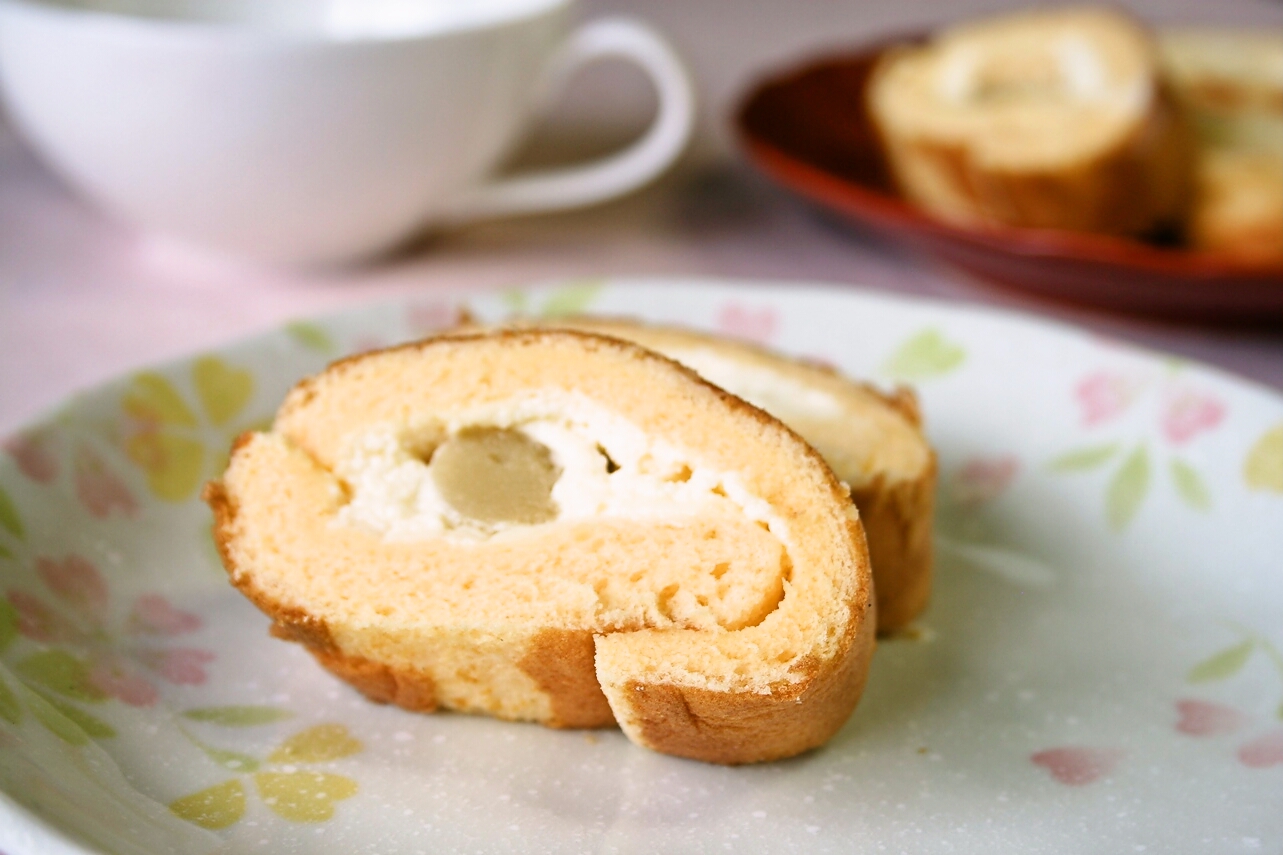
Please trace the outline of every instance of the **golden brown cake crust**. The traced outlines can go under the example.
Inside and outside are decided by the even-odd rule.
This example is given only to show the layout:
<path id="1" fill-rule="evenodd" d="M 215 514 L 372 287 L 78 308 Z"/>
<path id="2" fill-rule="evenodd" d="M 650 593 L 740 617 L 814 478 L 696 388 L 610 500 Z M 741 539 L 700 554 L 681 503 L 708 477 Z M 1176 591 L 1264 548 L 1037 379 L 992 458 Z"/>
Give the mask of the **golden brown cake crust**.
<path id="1" fill-rule="evenodd" d="M 852 497 L 860 511 L 871 556 L 877 556 L 872 562 L 875 589 L 878 607 L 878 632 L 886 634 L 902 628 L 924 611 L 929 601 L 932 587 L 933 549 L 932 538 L 936 465 L 933 455 L 930 468 L 920 479 L 887 483 L 882 479 L 852 490 Z"/>
<path id="2" fill-rule="evenodd" d="M 796 670 L 807 672 L 804 681 L 772 688 L 769 700 L 758 694 L 713 692 L 696 688 L 630 683 L 625 692 L 632 709 L 627 713 L 639 742 L 664 753 L 727 765 L 749 764 L 794 755 L 823 745 L 845 724 L 863 692 L 875 646 L 875 605 L 867 585 L 861 589 L 867 592 L 850 605 L 852 615 L 838 655 L 822 663 L 812 659 L 802 661 Z"/>
<path id="3" fill-rule="evenodd" d="M 558 728 L 593 728 L 615 726 L 615 718 L 595 675 L 595 646 L 593 634 L 587 631 L 545 629 L 535 636 L 525 656 L 516 664 L 529 675 L 550 698 L 553 717 L 544 723 Z"/>
<path id="4" fill-rule="evenodd" d="M 346 655 L 340 652 L 328 652 L 309 647 L 309 651 L 319 663 L 333 674 L 351 685 L 372 701 L 395 705 L 415 712 L 432 712 L 438 708 L 435 683 L 429 674 L 395 668 L 360 657 Z"/>

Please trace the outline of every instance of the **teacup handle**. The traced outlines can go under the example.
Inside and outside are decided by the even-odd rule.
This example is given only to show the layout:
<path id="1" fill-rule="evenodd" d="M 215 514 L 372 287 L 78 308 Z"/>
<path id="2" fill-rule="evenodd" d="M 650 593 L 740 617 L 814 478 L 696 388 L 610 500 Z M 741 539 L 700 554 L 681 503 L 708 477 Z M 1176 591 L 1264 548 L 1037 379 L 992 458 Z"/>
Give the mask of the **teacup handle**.
<path id="1" fill-rule="evenodd" d="M 641 137 L 621 151 L 585 164 L 513 176 L 478 186 L 447 212 L 445 220 L 457 223 L 502 216 L 574 208 L 600 202 L 627 193 L 657 176 L 680 154 L 690 135 L 695 116 L 694 91 L 684 66 L 667 42 L 650 27 L 629 18 L 613 17 L 590 22 L 572 34 L 554 61 L 550 74 L 554 85 L 565 83 L 576 68 L 603 57 L 617 57 L 632 60 L 648 74 L 657 90 L 658 109 L 653 122 Z"/>

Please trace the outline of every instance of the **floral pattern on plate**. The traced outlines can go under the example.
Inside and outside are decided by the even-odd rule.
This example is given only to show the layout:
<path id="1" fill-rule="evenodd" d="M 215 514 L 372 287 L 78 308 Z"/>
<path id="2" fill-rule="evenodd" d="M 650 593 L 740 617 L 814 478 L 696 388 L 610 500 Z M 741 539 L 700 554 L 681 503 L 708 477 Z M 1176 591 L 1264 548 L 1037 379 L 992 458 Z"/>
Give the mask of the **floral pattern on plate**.
<path id="1" fill-rule="evenodd" d="M 1229 377 L 1030 318 L 795 283 L 582 280 L 479 294 L 444 294 L 308 320 L 215 351 L 140 372 L 81 396 L 5 441 L 0 470 L 0 848 L 7 852 L 350 852 L 663 850 L 804 852 L 849 851 L 852 839 L 914 852 L 1068 851 L 1282 851 L 1283 668 L 1277 626 L 1283 583 L 1276 566 L 1283 521 L 1283 398 Z M 301 649 L 268 638 L 265 620 L 226 583 L 211 552 L 199 485 L 217 472 L 236 433 L 265 422 L 292 383 L 341 356 L 420 337 L 469 317 L 485 322 L 518 315 L 552 318 L 586 312 L 683 323 L 766 344 L 877 382 L 915 384 L 941 464 L 934 605 L 916 626 L 879 646 L 866 696 L 845 729 L 826 748 L 785 763 L 726 770 L 637 750 L 615 732 L 562 732 L 459 715 L 420 716 L 369 704 L 315 666 Z"/>

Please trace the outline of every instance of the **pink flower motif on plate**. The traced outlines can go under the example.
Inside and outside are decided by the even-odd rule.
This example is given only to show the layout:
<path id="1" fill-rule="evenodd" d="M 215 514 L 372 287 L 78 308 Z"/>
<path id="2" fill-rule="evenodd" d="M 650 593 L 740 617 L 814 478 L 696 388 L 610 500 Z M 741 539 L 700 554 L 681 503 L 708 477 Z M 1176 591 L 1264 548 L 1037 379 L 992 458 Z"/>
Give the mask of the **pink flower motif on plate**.
<path id="1" fill-rule="evenodd" d="M 153 683 L 133 671 L 125 661 L 118 657 L 112 656 L 95 662 L 89 674 L 89 681 L 96 688 L 108 695 L 114 697 L 131 706 L 140 707 L 148 707 L 154 705 L 160 694 Z"/>
<path id="2" fill-rule="evenodd" d="M 54 439 L 49 433 L 41 431 L 19 434 L 7 438 L 3 443 L 3 449 L 12 457 L 19 468 L 27 477 L 39 483 L 48 483 L 54 480 L 59 472 L 59 465 L 53 449 Z"/>
<path id="3" fill-rule="evenodd" d="M 73 463 L 77 496 L 86 509 L 93 515 L 100 518 L 107 517 L 116 509 L 126 516 L 136 515 L 139 506 L 135 498 L 120 478 L 108 468 L 102 459 L 87 446 L 80 446 L 76 452 Z"/>
<path id="4" fill-rule="evenodd" d="M 100 623 L 101 615 L 107 606 L 109 593 L 106 581 L 94 565 L 83 557 L 72 554 L 59 561 L 45 557 L 38 558 L 36 562 L 38 575 L 57 597 L 95 625 Z"/>
<path id="5" fill-rule="evenodd" d="M 1126 377 L 1106 371 L 1098 371 L 1082 379 L 1075 388 L 1075 396 L 1079 405 L 1083 423 L 1089 427 L 1109 420 L 1123 413 L 1137 396 L 1138 384 Z"/>
<path id="6" fill-rule="evenodd" d="M 34 596 L 19 590 L 8 590 L 7 599 L 17 612 L 17 628 L 19 633 L 25 637 L 39 642 L 57 642 L 67 640 L 75 636 L 76 631 L 67 621 Z"/>
<path id="7" fill-rule="evenodd" d="M 1163 432 L 1167 439 L 1174 444 L 1183 444 L 1203 432 L 1213 429 L 1222 422 L 1226 414 L 1226 406 L 1222 401 L 1212 395 L 1186 389 L 1169 396 L 1165 403 L 1161 424 Z"/>
<path id="8" fill-rule="evenodd" d="M 203 667 L 217 658 L 211 651 L 193 648 L 141 649 L 136 654 L 140 661 L 170 683 L 182 685 L 202 685 L 208 678 Z"/>
<path id="9" fill-rule="evenodd" d="M 1182 699 L 1175 702 L 1179 717 L 1175 727 L 1177 731 L 1191 736 L 1202 737 L 1235 732 L 1245 726 L 1252 719 L 1245 713 L 1232 707 L 1198 699 Z"/>
<path id="10" fill-rule="evenodd" d="M 747 308 L 738 303 L 727 303 L 720 311 L 717 318 L 717 326 L 723 332 L 735 337 L 762 343 L 769 341 L 776 333 L 779 321 L 778 313 L 774 308 L 766 306 L 756 309 Z"/>
<path id="11" fill-rule="evenodd" d="M 1035 753 L 1030 758 L 1034 764 L 1044 768 L 1059 782 L 1071 786 L 1080 786 L 1092 783 L 1108 775 L 1117 765 L 1125 753 L 1119 749 L 1072 746 L 1049 749 Z"/>
<path id="12" fill-rule="evenodd" d="M 1265 768 L 1278 765 L 1283 765 L 1283 727 L 1272 731 L 1252 740 L 1240 747 L 1238 757 L 1242 764 L 1251 768 Z"/>
<path id="13" fill-rule="evenodd" d="M 154 594 L 141 595 L 135 602 L 127 624 L 131 632 L 172 636 L 195 631 L 202 626 L 202 619 L 196 614 L 175 608 L 164 596 Z"/>
<path id="14" fill-rule="evenodd" d="M 1002 457 L 986 458 L 974 458 L 964 463 L 956 472 L 952 481 L 952 494 L 955 501 L 962 505 L 976 505 L 995 499 L 1005 491 L 1018 473 L 1020 466 L 1019 460 L 1013 456 L 1007 455 Z"/>
<path id="15" fill-rule="evenodd" d="M 197 614 L 177 608 L 160 594 L 144 594 L 135 599 L 123 623 L 110 619 L 108 580 L 87 559 L 74 554 L 61 559 L 43 557 L 36 560 L 36 574 L 56 599 L 48 604 L 38 596 L 14 588 L 5 593 L 16 612 L 18 632 L 35 641 L 70 645 L 69 654 L 88 668 L 87 683 L 99 692 L 136 707 L 152 706 L 161 695 L 152 673 L 170 684 L 199 685 L 207 681 L 206 666 L 217 658 L 213 652 L 199 648 L 158 646 L 158 637 L 171 637 L 194 632 L 204 624 Z M 126 634 L 133 637 L 137 643 L 125 643 Z"/>

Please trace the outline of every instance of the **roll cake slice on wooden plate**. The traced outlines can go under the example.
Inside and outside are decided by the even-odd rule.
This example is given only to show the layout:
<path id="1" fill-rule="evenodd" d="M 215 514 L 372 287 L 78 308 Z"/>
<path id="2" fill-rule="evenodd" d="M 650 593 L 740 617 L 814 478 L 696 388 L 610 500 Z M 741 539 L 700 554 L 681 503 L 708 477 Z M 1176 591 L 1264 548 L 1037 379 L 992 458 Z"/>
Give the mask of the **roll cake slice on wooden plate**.
<path id="1" fill-rule="evenodd" d="M 343 360 L 294 388 L 270 430 L 239 438 L 224 476 L 206 489 L 224 562 L 234 584 L 273 620 L 273 634 L 303 643 L 323 665 L 373 699 L 418 710 L 451 709 L 568 728 L 619 724 L 630 739 L 660 752 L 731 765 L 783 758 L 821 745 L 843 725 L 862 692 L 874 643 L 875 605 L 864 533 L 854 503 L 818 453 L 777 420 L 656 353 L 621 340 L 568 331 L 529 330 L 443 337 Z"/>
<path id="2" fill-rule="evenodd" d="M 850 379 L 833 368 L 723 336 L 675 326 L 649 324 L 629 319 L 574 317 L 543 323 L 631 340 L 692 368 L 707 380 L 779 418 L 821 453 L 839 479 L 851 488 L 868 541 L 875 583 L 879 632 L 888 633 L 904 627 L 927 607 L 932 583 L 932 539 L 936 473 L 936 457 L 925 435 L 916 394 L 905 386 L 886 393 L 869 384 Z"/>
<path id="3" fill-rule="evenodd" d="M 868 88 L 869 112 L 881 134 L 893 173 L 905 197 L 944 220 L 961 226 L 1020 226 L 1136 236 L 1179 223 L 1189 196 L 1190 140 L 1159 74 L 1156 49 L 1148 31 L 1126 15 L 1105 8 L 1069 7 L 1033 10 L 965 24 L 945 30 L 925 45 L 894 48 L 881 59 Z"/>

